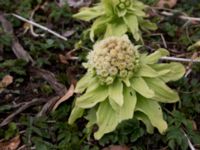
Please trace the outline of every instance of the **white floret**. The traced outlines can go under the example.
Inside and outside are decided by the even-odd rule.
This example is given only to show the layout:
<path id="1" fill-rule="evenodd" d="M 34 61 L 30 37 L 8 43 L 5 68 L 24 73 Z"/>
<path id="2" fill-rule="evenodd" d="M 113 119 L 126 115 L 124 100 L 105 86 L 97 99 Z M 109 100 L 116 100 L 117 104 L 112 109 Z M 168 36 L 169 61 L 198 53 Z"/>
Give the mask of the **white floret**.
<path id="1" fill-rule="evenodd" d="M 125 78 L 130 76 L 131 72 L 135 69 L 139 62 L 138 55 L 137 51 L 131 43 L 127 36 L 122 36 L 124 37 L 110 37 L 99 42 L 94 45 L 94 50 L 88 54 L 88 66 L 96 72 L 96 75 L 100 77 L 98 78 L 106 84 L 110 84 L 114 81 L 115 77 Z"/>

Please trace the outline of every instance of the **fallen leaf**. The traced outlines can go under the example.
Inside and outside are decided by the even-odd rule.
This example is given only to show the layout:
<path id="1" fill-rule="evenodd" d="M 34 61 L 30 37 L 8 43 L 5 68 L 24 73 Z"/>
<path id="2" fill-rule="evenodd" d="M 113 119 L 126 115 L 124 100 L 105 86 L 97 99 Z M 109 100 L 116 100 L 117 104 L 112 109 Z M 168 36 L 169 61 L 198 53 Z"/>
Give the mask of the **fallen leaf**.
<path id="1" fill-rule="evenodd" d="M 0 61 L 4 60 L 3 59 L 3 52 L 4 48 L 3 50 L 4 45 L 0 44 Z"/>
<path id="2" fill-rule="evenodd" d="M 34 62 L 32 58 L 28 52 L 26 51 L 25 50 L 19 42 L 17 38 L 13 39 L 12 45 L 12 49 L 17 58 L 19 58 L 23 59 L 28 62 L 30 62 L 28 61 L 32 62 L 33 65 L 34 63 Z"/>
<path id="3" fill-rule="evenodd" d="M 68 52 L 64 55 L 63 54 L 59 54 L 59 58 L 60 62 L 64 64 L 68 64 L 68 60 L 78 60 L 79 58 L 74 56 L 74 52 L 78 49 L 74 49 Z"/>
<path id="4" fill-rule="evenodd" d="M 0 94 L 4 89 L 5 88 L 13 82 L 13 77 L 9 75 L 7 75 L 3 77 L 2 81 L 0 81 Z"/>
<path id="5" fill-rule="evenodd" d="M 101 149 L 104 150 L 129 150 L 131 149 L 127 146 L 123 145 L 111 145 L 111 146 Z"/>
<path id="6" fill-rule="evenodd" d="M 68 62 L 66 58 L 63 54 L 59 54 L 59 59 L 62 64 L 68 64 Z"/>
<path id="7" fill-rule="evenodd" d="M 10 33 L 8 34 L 13 34 L 13 28 L 11 23 L 5 19 L 4 15 L 2 14 L 4 13 L 0 13 L 0 21 L 5 32 Z"/>
<path id="8" fill-rule="evenodd" d="M 76 66 L 70 66 L 69 68 L 68 66 L 66 73 L 67 77 L 69 80 L 71 84 L 76 85 L 77 82 L 76 77 L 78 73 L 78 67 Z"/>
<path id="9" fill-rule="evenodd" d="M 194 120 L 190 120 L 192 121 L 193 130 L 197 131 L 195 130 L 197 130 L 197 125 L 195 121 Z"/>
<path id="10" fill-rule="evenodd" d="M 69 30 L 63 33 L 62 35 L 66 37 L 69 37 L 73 35 L 76 31 L 71 29 L 72 30 Z"/>
<path id="11" fill-rule="evenodd" d="M 19 146 L 21 142 L 20 137 L 18 134 L 17 136 L 8 141 L 6 141 L 0 142 L 0 150 L 16 150 Z"/>
<path id="12" fill-rule="evenodd" d="M 47 70 L 34 67 L 31 67 L 29 70 L 30 73 L 35 76 L 40 77 L 46 80 L 51 86 L 59 96 L 62 96 L 67 91 L 66 87 L 62 84 L 58 82 L 54 74 L 51 72 Z"/>
<path id="13" fill-rule="evenodd" d="M 90 5 L 92 1 L 90 0 L 67 0 L 69 6 L 75 8 L 85 7 Z"/>
<path id="14" fill-rule="evenodd" d="M 64 7 L 66 4 L 66 0 L 55 0 L 56 4 L 60 7 Z"/>
<path id="15" fill-rule="evenodd" d="M 156 7 L 163 8 L 172 8 L 176 5 L 178 0 L 159 0 L 157 4 L 156 3 Z"/>
<path id="16" fill-rule="evenodd" d="M 13 77 L 10 75 L 6 75 L 6 77 L 5 75 L 0 83 L 5 87 L 7 87 L 9 85 L 13 82 Z"/>
<path id="17" fill-rule="evenodd" d="M 55 96 L 53 97 L 47 101 L 48 102 L 44 105 L 43 106 L 39 113 L 38 112 L 37 117 L 45 116 L 46 115 L 51 111 L 53 107 L 60 97 L 59 96 Z"/>
<path id="18" fill-rule="evenodd" d="M 53 108 L 53 111 L 63 102 L 67 100 L 73 95 L 74 91 L 74 86 L 72 83 L 69 89 L 64 96 L 59 99 L 56 103 Z"/>
<path id="19" fill-rule="evenodd" d="M 0 23 L 1 23 L 4 30 L 6 32 L 12 35 L 13 39 L 12 37 L 12 49 L 17 58 L 19 58 L 23 59 L 28 62 L 30 61 L 33 65 L 35 63 L 30 55 L 27 51 L 25 51 L 21 44 L 20 44 L 18 39 L 17 38 L 14 34 L 12 24 L 5 18 L 3 13 L 0 13 Z"/>

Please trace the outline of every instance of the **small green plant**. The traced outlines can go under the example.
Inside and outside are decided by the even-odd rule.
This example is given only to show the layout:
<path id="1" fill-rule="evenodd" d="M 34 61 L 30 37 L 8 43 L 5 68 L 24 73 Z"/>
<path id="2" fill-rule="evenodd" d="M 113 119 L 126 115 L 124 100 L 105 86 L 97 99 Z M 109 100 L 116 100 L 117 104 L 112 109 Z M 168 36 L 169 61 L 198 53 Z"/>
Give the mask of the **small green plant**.
<path id="1" fill-rule="evenodd" d="M 143 3 L 137 0 L 100 0 L 102 1 L 93 7 L 89 8 L 87 7 L 80 10 L 80 12 L 74 15 L 75 18 L 80 19 L 85 21 L 89 21 L 93 19 L 95 19 L 93 25 L 91 26 L 90 33 L 90 37 L 93 41 L 95 36 L 102 37 L 100 36 L 104 35 L 104 38 L 110 36 L 120 36 L 126 33 L 127 32 L 131 32 L 135 40 L 137 41 L 142 38 L 141 37 L 141 33 L 140 29 L 144 30 L 145 31 L 150 30 L 154 30 L 157 28 L 156 24 L 144 19 L 146 16 L 144 10 L 146 7 Z"/>
<path id="2" fill-rule="evenodd" d="M 88 62 L 84 65 L 88 70 L 86 74 L 77 84 L 75 91 L 77 93 L 81 93 L 82 95 L 76 98 L 75 105 L 68 120 L 69 124 L 73 124 L 77 119 L 85 115 L 89 123 L 85 126 L 90 132 L 94 124 L 98 125 L 98 131 L 93 134 L 96 139 L 100 139 L 105 134 L 115 130 L 118 124 L 124 120 L 130 119 L 134 117 L 145 123 L 148 133 L 153 133 L 153 127 L 156 127 L 160 133 L 164 133 L 167 128 L 167 124 L 163 118 L 162 111 L 159 102 L 166 103 L 173 103 L 178 101 L 179 99 L 178 93 L 169 88 L 165 83 L 169 81 L 175 81 L 182 77 L 185 71 L 184 67 L 179 63 L 163 63 L 157 64 L 160 57 L 168 55 L 168 51 L 164 49 L 159 49 L 151 55 L 144 54 L 140 54 L 137 49 L 138 46 L 133 46 L 128 37 L 125 35 L 121 37 L 109 37 L 99 42 L 94 45 L 94 50 L 89 53 L 88 58 Z"/>

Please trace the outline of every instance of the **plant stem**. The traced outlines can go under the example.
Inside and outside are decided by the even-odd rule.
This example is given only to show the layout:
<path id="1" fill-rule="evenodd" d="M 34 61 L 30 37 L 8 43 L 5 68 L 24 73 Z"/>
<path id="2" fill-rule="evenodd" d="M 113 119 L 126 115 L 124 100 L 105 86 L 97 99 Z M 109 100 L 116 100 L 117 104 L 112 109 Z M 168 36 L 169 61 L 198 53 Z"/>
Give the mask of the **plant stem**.
<path id="1" fill-rule="evenodd" d="M 12 13 L 12 17 L 13 16 L 17 18 L 30 24 L 44 30 L 54 35 L 63 40 L 67 41 L 68 39 L 67 38 L 63 36 L 48 28 L 37 23 L 27 19 L 23 17 L 16 14 Z"/>
<path id="2" fill-rule="evenodd" d="M 187 62 L 200 63 L 200 60 L 195 60 L 187 58 L 179 58 L 173 57 L 169 57 L 163 56 L 165 57 L 161 57 L 160 60 L 164 60 L 175 61 L 183 62 Z"/>

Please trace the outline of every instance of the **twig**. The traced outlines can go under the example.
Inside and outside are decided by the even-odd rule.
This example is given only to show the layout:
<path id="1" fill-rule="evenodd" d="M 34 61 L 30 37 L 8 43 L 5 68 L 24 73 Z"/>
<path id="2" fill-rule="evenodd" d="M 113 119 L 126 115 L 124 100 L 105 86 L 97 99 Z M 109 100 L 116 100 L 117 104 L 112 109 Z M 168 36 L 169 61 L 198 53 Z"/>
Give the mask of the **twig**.
<path id="1" fill-rule="evenodd" d="M 28 108 L 34 105 L 38 105 L 47 101 L 49 99 L 43 98 L 39 98 L 37 99 L 38 98 L 34 99 L 31 101 L 26 103 L 18 109 L 13 113 L 6 118 L 1 122 L 0 127 L 2 127 L 8 124 L 14 117 Z"/>
<path id="2" fill-rule="evenodd" d="M 193 59 L 194 61 L 196 57 L 197 59 L 198 55 L 197 52 L 194 52 L 191 58 L 192 59 L 191 63 L 190 61 L 188 65 L 186 68 L 187 72 L 185 73 L 185 77 L 186 77 L 192 72 Z"/>
<path id="3" fill-rule="evenodd" d="M 24 150 L 26 147 L 26 145 L 23 145 L 21 146 L 16 150 Z"/>
<path id="4" fill-rule="evenodd" d="M 196 60 L 185 58 L 179 58 L 173 57 L 169 57 L 163 56 L 165 57 L 161 57 L 160 60 L 167 60 L 172 61 L 185 62 L 199 63 L 200 63 L 200 60 Z"/>
<path id="5" fill-rule="evenodd" d="M 49 112 L 50 112 L 53 107 L 57 101 L 60 97 L 58 96 L 54 96 L 56 97 L 51 98 L 42 108 L 40 112 L 36 115 L 38 117 L 43 116 Z"/>
<path id="6" fill-rule="evenodd" d="M 162 41 L 165 48 L 167 48 L 167 44 L 165 39 L 162 33 L 158 33 L 154 34 L 151 34 L 151 36 L 160 36 Z"/>
<path id="7" fill-rule="evenodd" d="M 23 59 L 28 62 L 30 61 L 34 66 L 35 62 L 30 55 L 24 48 L 20 43 L 18 39 L 15 35 L 14 33 L 12 24 L 4 17 L 4 14 L 0 13 L 0 23 L 1 23 L 4 30 L 6 32 L 12 35 L 12 45 L 11 45 L 13 53 L 14 53 L 17 58 L 19 58 Z"/>
<path id="8" fill-rule="evenodd" d="M 181 19 L 191 21 L 196 21 L 200 22 L 200 18 L 192 17 L 182 15 L 178 17 Z M 161 12 L 162 15 L 168 16 L 172 16 L 175 14 L 171 12 L 162 11 L 164 12 Z"/>
<path id="9" fill-rule="evenodd" d="M 155 11 L 160 10 L 158 11 L 162 10 L 164 11 L 160 12 L 161 15 L 168 16 L 174 16 L 175 14 L 176 12 L 177 14 L 177 11 L 172 9 L 167 8 L 155 7 L 149 7 L 151 10 L 155 12 Z M 185 14 L 185 13 L 181 13 L 184 15 L 180 15 L 179 18 L 185 20 L 192 21 L 196 21 L 200 22 L 200 18 L 194 17 L 190 17 Z"/>
<path id="10" fill-rule="evenodd" d="M 184 135 L 186 138 L 189 146 L 191 150 L 195 150 L 195 149 L 187 135 L 184 131 L 185 130 L 182 130 L 184 134 Z"/>
<path id="11" fill-rule="evenodd" d="M 38 37 L 43 37 L 46 35 L 44 34 L 39 34 L 35 33 L 34 29 L 32 24 L 30 24 L 30 31 L 33 36 Z M 40 4 L 38 4 L 33 10 L 29 19 L 32 21 L 34 21 L 33 17 L 34 17 L 35 12 L 40 8 Z"/>
<path id="12" fill-rule="evenodd" d="M 67 41 L 68 39 L 65 37 L 61 35 L 50 29 L 48 29 L 48 28 L 37 23 L 27 19 L 16 14 L 12 13 L 12 17 L 13 16 L 17 18 L 30 24 L 44 30 L 54 35 L 63 40 Z"/>
<path id="13" fill-rule="evenodd" d="M 30 67 L 29 69 L 29 73 L 33 76 L 45 79 L 55 91 L 58 94 L 56 95 L 62 96 L 66 93 L 67 89 L 66 89 L 65 85 L 61 84 L 63 83 L 58 82 L 57 78 L 56 78 L 55 74 L 47 70 L 35 67 Z"/>

